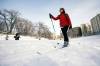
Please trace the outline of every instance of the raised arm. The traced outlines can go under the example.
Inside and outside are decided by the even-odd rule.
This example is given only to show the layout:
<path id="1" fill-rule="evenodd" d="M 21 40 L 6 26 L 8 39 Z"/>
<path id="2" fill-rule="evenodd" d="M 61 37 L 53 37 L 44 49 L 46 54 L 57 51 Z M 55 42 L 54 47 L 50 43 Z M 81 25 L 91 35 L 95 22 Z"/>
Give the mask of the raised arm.
<path id="1" fill-rule="evenodd" d="M 52 16 L 52 19 L 57 20 L 59 19 L 59 15 L 56 17 Z"/>
<path id="2" fill-rule="evenodd" d="M 55 19 L 53 20 L 58 20 L 59 19 L 59 15 L 56 17 L 55 17 L 51 14 L 49 14 L 50 18 Z"/>

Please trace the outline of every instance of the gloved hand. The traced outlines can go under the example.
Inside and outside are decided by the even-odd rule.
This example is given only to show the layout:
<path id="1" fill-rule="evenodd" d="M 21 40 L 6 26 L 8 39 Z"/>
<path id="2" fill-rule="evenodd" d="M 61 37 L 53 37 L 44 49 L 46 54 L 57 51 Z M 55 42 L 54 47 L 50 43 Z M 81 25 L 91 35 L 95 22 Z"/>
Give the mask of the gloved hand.
<path id="1" fill-rule="evenodd" d="M 72 29 L 72 25 L 71 26 L 70 24 L 69 29 Z"/>
<path id="2" fill-rule="evenodd" d="M 49 17 L 52 18 L 53 17 L 51 13 L 49 13 Z"/>

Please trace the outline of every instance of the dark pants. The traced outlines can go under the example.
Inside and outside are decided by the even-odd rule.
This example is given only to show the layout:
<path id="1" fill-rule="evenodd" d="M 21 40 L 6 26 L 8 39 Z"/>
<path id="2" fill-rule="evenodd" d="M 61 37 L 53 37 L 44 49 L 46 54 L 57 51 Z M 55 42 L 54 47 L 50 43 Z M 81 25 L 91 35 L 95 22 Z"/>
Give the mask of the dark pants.
<path id="1" fill-rule="evenodd" d="M 68 26 L 64 26 L 66 27 L 61 28 L 63 36 L 64 36 L 64 41 L 65 41 L 69 42 L 68 35 L 67 36 Z"/>

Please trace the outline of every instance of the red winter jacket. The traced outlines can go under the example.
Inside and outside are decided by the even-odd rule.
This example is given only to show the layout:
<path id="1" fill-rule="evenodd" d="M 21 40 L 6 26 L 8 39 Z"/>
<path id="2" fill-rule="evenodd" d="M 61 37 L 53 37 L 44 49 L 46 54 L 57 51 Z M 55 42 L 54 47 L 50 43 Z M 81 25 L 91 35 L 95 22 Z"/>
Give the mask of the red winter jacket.
<path id="1" fill-rule="evenodd" d="M 60 26 L 61 28 L 67 26 L 72 26 L 71 21 L 68 15 L 69 14 L 62 13 L 56 17 L 52 16 L 53 19 L 55 20 L 59 20 L 60 22 Z"/>

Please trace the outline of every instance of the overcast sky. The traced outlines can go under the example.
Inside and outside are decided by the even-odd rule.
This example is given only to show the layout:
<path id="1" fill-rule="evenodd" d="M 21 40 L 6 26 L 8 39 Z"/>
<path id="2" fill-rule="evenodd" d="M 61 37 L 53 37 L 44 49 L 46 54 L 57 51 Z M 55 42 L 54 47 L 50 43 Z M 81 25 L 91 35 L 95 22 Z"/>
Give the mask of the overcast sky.
<path id="1" fill-rule="evenodd" d="M 87 23 L 89 23 L 90 19 L 99 13 L 100 13 L 100 0 L 0 0 L 0 9 L 11 9 L 19 11 L 21 14 L 20 16 L 30 20 L 30 21 L 35 22 L 40 22 L 38 21 L 44 22 L 47 26 L 48 24 L 49 29 L 52 31 L 53 31 L 52 24 L 50 21 L 48 14 L 51 13 L 55 16 L 57 16 L 59 13 L 59 8 L 63 7 L 69 15 L 71 19 L 73 27 L 80 26 L 80 24 Z M 56 29 L 56 33 L 60 34 L 59 33 L 59 23 L 58 21 L 54 21 L 55 29 Z"/>

